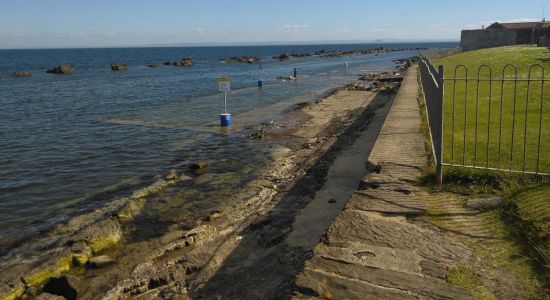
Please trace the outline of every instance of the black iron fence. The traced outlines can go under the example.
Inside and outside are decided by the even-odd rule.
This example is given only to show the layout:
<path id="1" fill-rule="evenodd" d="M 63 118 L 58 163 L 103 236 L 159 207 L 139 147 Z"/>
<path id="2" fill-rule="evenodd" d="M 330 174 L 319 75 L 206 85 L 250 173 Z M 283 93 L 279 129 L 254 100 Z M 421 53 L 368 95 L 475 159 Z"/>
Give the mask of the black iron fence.
<path id="1" fill-rule="evenodd" d="M 485 169 L 532 174 L 550 175 L 550 97 L 544 95 L 550 78 L 545 77 L 545 68 L 539 64 L 532 65 L 520 70 L 517 66 L 510 64 L 503 66 L 499 73 L 493 72 L 493 67 L 485 64 L 479 66 L 473 72 L 465 65 L 455 65 L 451 77 L 444 77 L 444 68 L 440 65 L 437 70 L 424 56 L 419 59 L 419 66 L 435 160 L 438 181 L 442 182 L 442 166 L 456 166 L 468 168 Z"/>

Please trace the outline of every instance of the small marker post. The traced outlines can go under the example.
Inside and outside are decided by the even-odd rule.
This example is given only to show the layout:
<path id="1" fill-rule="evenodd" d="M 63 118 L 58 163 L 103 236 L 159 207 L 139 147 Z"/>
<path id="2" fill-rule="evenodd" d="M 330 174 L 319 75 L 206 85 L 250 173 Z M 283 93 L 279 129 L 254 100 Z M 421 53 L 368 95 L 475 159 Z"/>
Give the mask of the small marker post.
<path id="1" fill-rule="evenodd" d="M 231 114 L 227 113 L 227 94 L 230 90 L 230 81 L 229 77 L 223 76 L 218 79 L 219 87 L 219 91 L 223 92 L 224 94 L 224 113 L 220 115 L 220 125 L 223 127 L 227 127 L 231 125 L 232 121 Z"/>

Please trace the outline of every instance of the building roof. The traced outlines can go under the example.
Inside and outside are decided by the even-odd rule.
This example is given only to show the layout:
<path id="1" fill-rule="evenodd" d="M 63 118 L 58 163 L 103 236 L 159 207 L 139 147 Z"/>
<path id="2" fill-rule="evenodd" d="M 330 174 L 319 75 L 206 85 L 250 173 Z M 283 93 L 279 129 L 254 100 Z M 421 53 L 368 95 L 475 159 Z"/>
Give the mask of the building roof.
<path id="1" fill-rule="evenodd" d="M 502 23 L 496 22 L 487 27 L 487 29 L 508 29 L 513 30 L 528 29 L 532 29 L 537 26 L 546 27 L 550 22 L 529 22 L 507 23 Z"/>

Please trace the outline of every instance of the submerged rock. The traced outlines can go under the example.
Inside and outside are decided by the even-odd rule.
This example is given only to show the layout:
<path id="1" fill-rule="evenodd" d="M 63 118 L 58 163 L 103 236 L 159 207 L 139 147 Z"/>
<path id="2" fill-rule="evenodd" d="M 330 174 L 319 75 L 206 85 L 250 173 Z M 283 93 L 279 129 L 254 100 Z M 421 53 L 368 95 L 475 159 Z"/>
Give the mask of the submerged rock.
<path id="1" fill-rule="evenodd" d="M 29 71 L 15 71 L 13 74 L 13 76 L 18 77 L 27 77 L 32 76 L 32 73 Z"/>
<path id="2" fill-rule="evenodd" d="M 112 257 L 106 255 L 103 255 L 99 256 L 93 257 L 89 260 L 88 265 L 92 268 L 101 268 L 112 264 L 116 262 Z"/>
<path id="3" fill-rule="evenodd" d="M 157 64 L 148 64 L 145 66 L 152 68 L 156 68 L 161 67 L 161 64 L 155 63 Z"/>
<path id="4" fill-rule="evenodd" d="M 260 140 L 264 139 L 265 135 L 265 130 L 262 128 L 260 128 L 253 133 L 248 136 L 252 139 Z"/>
<path id="5" fill-rule="evenodd" d="M 61 65 L 47 70 L 47 73 L 62 74 L 69 74 L 74 73 L 75 70 L 73 66 L 72 65 L 68 65 L 64 64 L 66 65 Z"/>
<path id="6" fill-rule="evenodd" d="M 210 167 L 210 165 L 208 162 L 204 161 L 197 161 L 199 162 L 192 163 L 189 168 L 197 175 L 200 175 L 206 173 Z"/>
<path id="7" fill-rule="evenodd" d="M 166 177 L 167 180 L 175 180 L 179 179 L 180 175 L 180 172 L 178 170 L 174 169 L 170 170 L 170 171 Z"/>
<path id="8" fill-rule="evenodd" d="M 127 64 L 120 63 L 116 63 L 116 62 L 111 64 L 111 69 L 114 71 L 120 71 L 129 69 Z"/>
<path id="9" fill-rule="evenodd" d="M 127 222 L 131 220 L 142 211 L 143 207 L 145 206 L 146 200 L 146 199 L 141 197 L 139 198 L 132 198 L 115 214 L 119 221 L 119 222 L 123 223 Z"/>

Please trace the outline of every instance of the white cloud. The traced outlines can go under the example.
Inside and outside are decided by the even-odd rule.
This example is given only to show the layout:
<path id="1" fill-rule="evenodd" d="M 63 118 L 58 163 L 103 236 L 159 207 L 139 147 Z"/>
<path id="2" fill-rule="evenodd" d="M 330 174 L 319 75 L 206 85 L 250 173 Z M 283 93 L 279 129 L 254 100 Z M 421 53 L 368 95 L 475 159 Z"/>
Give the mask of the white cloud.
<path id="1" fill-rule="evenodd" d="M 402 31 L 392 28 L 375 28 L 368 31 L 371 33 L 379 34 L 394 33 L 399 33 Z"/>
<path id="2" fill-rule="evenodd" d="M 202 28 L 197 28 L 193 31 L 197 34 L 201 36 L 203 36 L 208 35 L 208 31 Z"/>
<path id="3" fill-rule="evenodd" d="M 280 29 L 280 31 L 290 35 L 304 35 L 312 31 L 311 27 L 307 24 L 296 24 L 292 25 L 288 24 L 284 24 Z"/>

